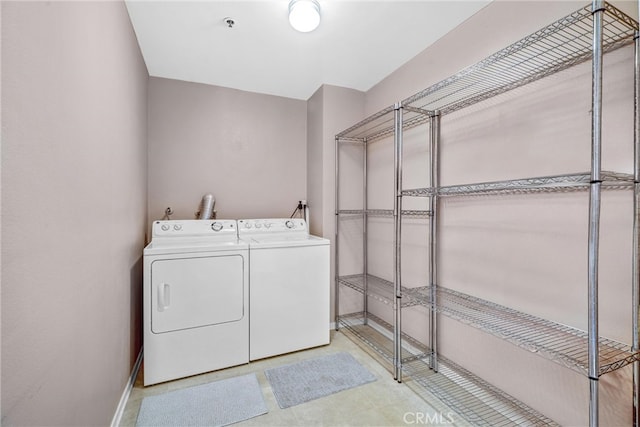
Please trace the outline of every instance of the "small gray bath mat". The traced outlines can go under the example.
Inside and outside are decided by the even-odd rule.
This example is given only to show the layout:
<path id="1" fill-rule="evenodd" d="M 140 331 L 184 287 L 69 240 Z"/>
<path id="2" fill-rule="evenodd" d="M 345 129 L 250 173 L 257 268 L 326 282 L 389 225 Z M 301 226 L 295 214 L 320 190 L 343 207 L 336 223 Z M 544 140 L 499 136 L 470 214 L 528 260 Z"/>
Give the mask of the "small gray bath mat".
<path id="1" fill-rule="evenodd" d="M 375 381 L 376 377 L 353 358 L 349 353 L 342 352 L 266 370 L 265 374 L 270 384 L 279 406 L 283 409 Z"/>
<path id="2" fill-rule="evenodd" d="M 136 423 L 136 427 L 151 426 L 223 426 L 243 421 L 264 414 L 268 411 L 255 373 L 219 381 L 153 396 L 145 397 L 142 402 Z"/>

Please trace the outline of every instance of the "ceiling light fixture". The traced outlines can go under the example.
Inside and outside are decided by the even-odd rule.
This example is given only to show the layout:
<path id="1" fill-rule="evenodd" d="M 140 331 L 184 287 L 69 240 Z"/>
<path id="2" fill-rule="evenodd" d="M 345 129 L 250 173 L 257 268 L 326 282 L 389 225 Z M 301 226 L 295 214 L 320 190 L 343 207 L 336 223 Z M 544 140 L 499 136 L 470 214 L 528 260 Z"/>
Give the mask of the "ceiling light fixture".
<path id="1" fill-rule="evenodd" d="M 298 31 L 303 32 L 310 32 L 316 29 L 320 22 L 320 6 L 317 0 L 292 0 L 289 4 L 289 21 L 292 27 Z"/>

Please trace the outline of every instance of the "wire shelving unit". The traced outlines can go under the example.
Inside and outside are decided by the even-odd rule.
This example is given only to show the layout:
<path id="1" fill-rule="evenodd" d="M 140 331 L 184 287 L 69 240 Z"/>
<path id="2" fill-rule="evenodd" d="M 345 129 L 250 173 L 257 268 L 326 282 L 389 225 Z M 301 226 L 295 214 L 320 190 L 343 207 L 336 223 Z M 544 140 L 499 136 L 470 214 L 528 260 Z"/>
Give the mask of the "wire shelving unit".
<path id="1" fill-rule="evenodd" d="M 605 1 L 595 0 L 588 5 L 564 17 L 471 66 L 367 118 L 336 135 L 336 243 L 341 217 L 360 215 L 363 219 L 363 265 L 361 274 L 340 276 L 338 243 L 336 247 L 336 325 L 377 353 L 392 366 L 395 378 L 401 381 L 403 373 L 475 425 L 556 425 L 554 421 L 519 402 L 438 353 L 438 313 L 503 339 L 525 350 L 531 351 L 586 376 L 590 382 L 589 422 L 592 427 L 599 425 L 598 377 L 633 364 L 633 424 L 640 427 L 640 287 L 640 47 L 637 22 Z M 588 268 L 588 331 L 583 331 L 447 288 L 437 282 L 439 198 L 589 191 Z M 579 173 L 443 186 L 439 185 L 439 148 L 442 117 L 587 61 L 592 64 L 591 170 Z M 633 305 L 631 346 L 599 336 L 598 331 L 598 251 L 601 190 L 632 190 L 634 195 L 633 210 L 632 298 Z M 602 58 L 604 54 L 629 45 L 634 48 L 634 165 L 632 174 L 601 170 Z M 391 138 L 394 144 L 394 210 L 370 210 L 367 203 L 367 144 Z M 427 218 L 429 229 L 429 275 L 426 286 L 410 287 L 403 283 L 400 268 L 403 217 Z M 368 274 L 367 262 L 367 219 L 371 216 L 394 217 L 394 264 L 393 281 Z M 430 175 L 428 186 L 406 190 L 402 185 L 403 131 L 424 124 L 428 126 Z M 363 145 L 363 210 L 339 210 L 339 151 L 342 143 L 359 143 Z M 429 344 L 425 345 L 405 334 L 401 324 L 401 309 L 421 304 L 429 309 Z M 341 285 L 363 295 L 363 312 L 341 315 L 338 295 Z M 368 297 L 394 308 L 394 324 L 386 323 L 367 310 Z M 402 210 L 402 197 L 428 197 L 429 209 L 422 211 Z"/>
<path id="2" fill-rule="evenodd" d="M 336 188 L 336 239 L 338 239 L 341 218 L 362 217 L 363 247 L 362 245 L 363 263 L 360 274 L 336 277 L 335 312 L 339 314 L 340 306 L 340 285 L 362 294 L 363 320 L 366 324 L 369 317 L 368 303 L 370 299 L 380 302 L 392 308 L 394 314 L 393 337 L 393 348 L 390 355 L 395 379 L 401 380 L 402 375 L 401 320 L 401 306 L 411 304 L 400 302 L 402 292 L 399 286 L 399 258 L 394 264 L 393 280 L 389 281 L 368 273 L 367 240 L 369 219 L 377 217 L 393 219 L 395 232 L 394 243 L 396 247 L 400 240 L 399 225 L 403 219 L 430 220 L 433 215 L 433 210 L 402 209 L 399 203 L 401 194 L 396 195 L 393 209 L 378 209 L 370 207 L 367 196 L 368 168 L 368 151 L 371 144 L 391 139 L 394 146 L 394 163 L 400 160 L 397 150 L 401 145 L 402 131 L 429 122 L 434 112 L 412 107 L 402 108 L 398 103 L 377 112 L 335 136 Z M 358 144 L 362 146 L 363 194 L 362 209 L 339 209 L 339 154 L 341 144 Z M 402 177 L 395 165 L 396 189 Z M 339 271 L 338 243 L 336 245 L 336 271 Z M 345 322 L 336 321 L 337 328 Z M 419 301 L 415 301 L 411 305 L 419 305 Z"/>
<path id="3" fill-rule="evenodd" d="M 361 274 L 356 274 L 352 275 L 340 276 L 338 280 L 343 285 L 374 299 L 388 305 L 393 305 L 395 301 L 394 283 L 392 282 L 370 274 L 366 275 L 366 282 L 367 286 L 365 288 L 365 275 Z M 424 300 L 421 295 L 416 295 L 406 288 L 401 288 L 403 297 L 400 303 L 402 307 L 409 307 L 423 304 Z"/>

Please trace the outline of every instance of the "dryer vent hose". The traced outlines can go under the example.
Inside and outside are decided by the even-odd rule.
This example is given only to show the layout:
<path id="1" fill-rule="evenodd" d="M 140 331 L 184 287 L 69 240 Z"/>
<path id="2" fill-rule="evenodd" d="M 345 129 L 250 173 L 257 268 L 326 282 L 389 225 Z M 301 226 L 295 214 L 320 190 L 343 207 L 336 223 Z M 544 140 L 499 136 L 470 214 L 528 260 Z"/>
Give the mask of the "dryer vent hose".
<path id="1" fill-rule="evenodd" d="M 206 220 L 209 219 L 214 219 L 214 210 L 215 200 L 212 194 L 209 193 L 204 195 L 202 199 L 198 213 L 197 218 Z"/>

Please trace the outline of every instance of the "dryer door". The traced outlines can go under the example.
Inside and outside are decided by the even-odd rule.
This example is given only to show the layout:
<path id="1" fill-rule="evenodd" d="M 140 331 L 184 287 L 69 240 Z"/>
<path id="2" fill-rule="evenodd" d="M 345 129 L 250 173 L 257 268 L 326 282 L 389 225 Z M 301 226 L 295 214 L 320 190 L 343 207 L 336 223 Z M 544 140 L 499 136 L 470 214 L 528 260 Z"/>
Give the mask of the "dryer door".
<path id="1" fill-rule="evenodd" d="M 245 313 L 243 284 L 244 280 L 243 266 L 244 260 L 240 254 L 232 255 L 156 260 L 151 264 L 151 328 L 153 333 L 162 333 L 237 321 L 243 318 Z"/>

